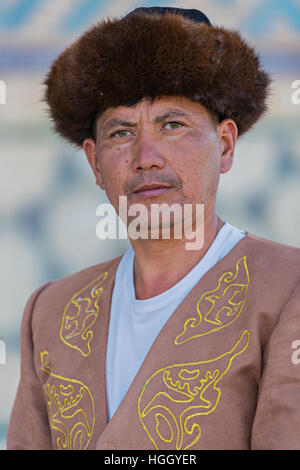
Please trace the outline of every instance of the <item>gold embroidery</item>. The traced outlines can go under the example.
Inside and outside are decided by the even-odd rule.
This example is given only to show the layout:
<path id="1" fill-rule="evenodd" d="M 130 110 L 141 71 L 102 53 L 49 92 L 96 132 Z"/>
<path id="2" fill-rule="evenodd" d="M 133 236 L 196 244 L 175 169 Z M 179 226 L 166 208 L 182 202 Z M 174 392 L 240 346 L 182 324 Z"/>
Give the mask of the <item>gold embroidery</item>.
<path id="1" fill-rule="evenodd" d="M 168 366 L 158 370 L 146 381 L 138 400 L 138 414 L 143 427 L 156 449 L 168 449 L 185 450 L 190 448 L 200 439 L 202 431 L 198 421 L 198 417 L 210 414 L 217 408 L 221 395 L 221 390 L 218 386 L 219 382 L 230 369 L 233 359 L 245 351 L 249 343 L 250 334 L 246 329 L 231 350 L 213 359 L 194 363 L 176 364 Z M 153 395 L 152 390 L 162 390 Z"/>
<path id="2" fill-rule="evenodd" d="M 60 338 L 66 345 L 79 351 L 83 356 L 87 357 L 91 353 L 90 344 L 93 337 L 93 332 L 91 328 L 97 319 L 99 312 L 99 307 L 98 303 L 103 291 L 101 285 L 107 276 L 107 272 L 104 272 L 95 279 L 73 295 L 67 304 L 64 310 L 60 330 Z"/>
<path id="3" fill-rule="evenodd" d="M 63 377 L 53 373 L 51 368 L 48 365 L 49 354 L 46 350 L 40 353 L 41 366 L 41 370 L 50 376 L 49 380 L 43 387 L 48 401 L 50 425 L 53 430 L 57 432 L 57 436 L 56 441 L 58 449 L 75 450 L 87 449 L 92 437 L 95 422 L 94 401 L 89 388 L 80 381 Z"/>
<path id="4" fill-rule="evenodd" d="M 243 308 L 249 284 L 249 274 L 245 256 L 240 258 L 236 265 L 236 271 L 234 275 L 232 272 L 226 272 L 219 278 L 217 287 L 203 294 L 198 301 L 197 307 L 198 318 L 192 317 L 185 321 L 183 330 L 175 339 L 175 344 L 179 345 L 193 338 L 199 337 L 219 330 L 231 324 L 237 319 Z"/>

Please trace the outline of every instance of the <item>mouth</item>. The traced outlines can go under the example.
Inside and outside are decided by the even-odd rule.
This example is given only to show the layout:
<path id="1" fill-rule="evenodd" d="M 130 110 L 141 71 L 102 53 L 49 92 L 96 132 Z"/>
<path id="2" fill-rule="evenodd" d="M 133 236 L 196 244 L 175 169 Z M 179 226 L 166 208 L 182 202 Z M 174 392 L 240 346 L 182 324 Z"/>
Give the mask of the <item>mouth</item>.
<path id="1" fill-rule="evenodd" d="M 142 197 L 155 197 L 160 195 L 166 192 L 172 188 L 173 187 L 169 185 L 155 184 L 147 184 L 149 185 L 144 185 L 140 187 L 139 187 L 133 191 L 133 194 L 135 194 Z"/>

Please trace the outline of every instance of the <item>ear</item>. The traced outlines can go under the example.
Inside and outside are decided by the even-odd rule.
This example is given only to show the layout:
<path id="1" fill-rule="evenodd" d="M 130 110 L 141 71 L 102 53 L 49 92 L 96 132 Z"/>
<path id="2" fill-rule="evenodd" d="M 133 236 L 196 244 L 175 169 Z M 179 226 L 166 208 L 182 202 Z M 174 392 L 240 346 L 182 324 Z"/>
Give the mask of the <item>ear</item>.
<path id="1" fill-rule="evenodd" d="M 235 146 L 238 135 L 238 131 L 237 127 L 235 123 L 232 119 L 224 119 L 218 126 L 218 131 L 220 146 L 221 155 L 220 156 L 220 174 L 228 172 L 231 168 L 233 163 Z"/>
<path id="2" fill-rule="evenodd" d="M 91 167 L 96 179 L 96 183 L 100 188 L 104 190 L 105 189 L 102 174 L 100 167 L 99 161 L 96 150 L 96 143 L 93 138 L 88 138 L 83 141 L 83 142 L 82 146 L 88 161 Z"/>

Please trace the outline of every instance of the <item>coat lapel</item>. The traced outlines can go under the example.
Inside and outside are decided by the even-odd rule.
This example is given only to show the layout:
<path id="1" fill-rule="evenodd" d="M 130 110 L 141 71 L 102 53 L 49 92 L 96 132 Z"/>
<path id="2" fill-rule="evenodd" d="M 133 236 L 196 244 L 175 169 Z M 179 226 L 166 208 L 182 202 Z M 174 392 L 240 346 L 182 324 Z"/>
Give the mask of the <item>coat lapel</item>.
<path id="1" fill-rule="evenodd" d="M 70 281 L 67 278 L 61 289 L 63 295 L 59 296 L 53 301 L 50 286 L 48 294 L 50 299 L 45 298 L 45 306 L 55 304 L 52 315 L 46 315 L 41 330 L 42 334 L 35 333 L 38 338 L 35 347 L 37 353 L 35 358 L 36 368 L 39 372 L 46 400 L 53 443 L 57 449 L 80 449 L 95 448 L 97 439 L 107 424 L 107 413 L 105 361 L 107 337 L 112 293 L 116 271 L 121 257 L 84 271 Z M 55 336 L 48 332 L 52 330 L 55 323 Z M 48 311 L 46 307 L 41 309 L 42 313 Z M 55 314 L 58 321 L 54 322 Z"/>
<path id="2" fill-rule="evenodd" d="M 241 321 L 250 281 L 250 276 L 246 252 L 248 234 L 229 253 L 204 275 L 179 306 L 161 330 L 154 342 L 119 407 L 99 438 L 96 449 L 175 449 L 182 450 L 197 447 L 201 441 L 204 423 L 220 406 L 222 399 L 222 384 L 229 378 L 231 369 L 248 348 L 250 337 L 250 333 Z M 105 360 L 103 350 L 101 362 L 104 367 Z"/>

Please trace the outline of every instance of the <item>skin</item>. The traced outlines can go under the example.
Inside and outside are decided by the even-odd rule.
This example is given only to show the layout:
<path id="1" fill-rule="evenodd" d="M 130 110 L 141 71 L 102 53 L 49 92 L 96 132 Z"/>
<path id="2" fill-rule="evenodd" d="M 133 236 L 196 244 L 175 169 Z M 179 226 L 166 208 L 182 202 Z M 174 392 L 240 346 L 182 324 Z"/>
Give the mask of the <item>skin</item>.
<path id="1" fill-rule="evenodd" d="M 97 141 L 89 137 L 83 143 L 83 148 L 96 179 L 96 184 L 107 193 L 108 198 L 118 214 L 119 196 L 127 196 L 127 204 L 144 203 L 148 208 L 150 214 L 150 203 L 185 204 L 204 204 L 204 244 L 200 250 L 186 250 L 185 245 L 188 240 L 184 236 L 180 239 L 171 238 L 167 239 L 129 239 L 135 252 L 134 273 L 135 290 L 137 299 L 151 298 L 169 289 L 183 278 L 202 258 L 212 243 L 223 223 L 216 213 L 216 198 L 220 175 L 230 170 L 233 162 L 235 145 L 238 133 L 236 123 L 229 118 L 217 123 L 203 106 L 184 97 L 170 96 L 157 99 L 152 103 L 147 99 L 143 99 L 135 107 L 124 107 L 108 108 L 99 118 L 97 124 Z M 170 187 L 159 194 L 155 191 L 144 193 L 134 193 L 135 188 L 146 183 L 155 183 L 168 184 Z M 117 118 L 122 124 L 115 122 Z"/>

